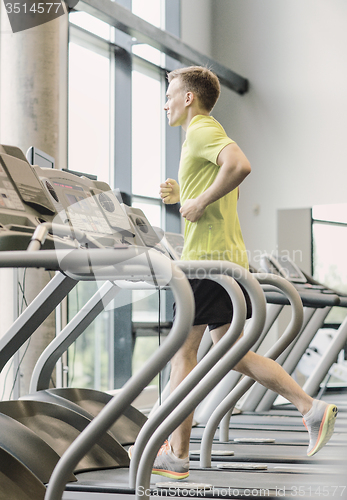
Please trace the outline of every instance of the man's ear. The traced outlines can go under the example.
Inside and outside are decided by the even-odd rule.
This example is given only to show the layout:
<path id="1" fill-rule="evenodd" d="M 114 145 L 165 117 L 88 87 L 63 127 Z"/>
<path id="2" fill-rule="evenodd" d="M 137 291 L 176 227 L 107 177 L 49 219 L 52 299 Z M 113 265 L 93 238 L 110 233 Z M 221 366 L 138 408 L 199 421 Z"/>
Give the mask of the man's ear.
<path id="1" fill-rule="evenodd" d="M 193 93 L 191 92 L 187 92 L 186 95 L 185 103 L 187 106 L 191 105 L 194 100 L 195 97 Z"/>

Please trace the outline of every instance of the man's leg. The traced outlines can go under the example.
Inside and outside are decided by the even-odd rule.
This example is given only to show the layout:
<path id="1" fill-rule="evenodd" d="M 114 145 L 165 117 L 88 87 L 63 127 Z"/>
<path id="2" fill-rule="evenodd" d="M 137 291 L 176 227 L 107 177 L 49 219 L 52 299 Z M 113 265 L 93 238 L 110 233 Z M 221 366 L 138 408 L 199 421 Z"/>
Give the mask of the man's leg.
<path id="1" fill-rule="evenodd" d="M 152 473 L 157 474 L 174 479 L 184 479 L 189 476 L 189 446 L 193 417 L 193 412 L 173 432 L 171 436 L 170 442 L 166 441 L 160 449 L 153 465 Z M 171 361 L 170 389 L 171 393 L 178 386 L 197 364 L 197 353 L 206 325 L 193 326 L 184 344 L 174 356 Z"/>
<path id="2" fill-rule="evenodd" d="M 304 416 L 312 407 L 313 399 L 302 390 L 302 389 L 294 380 L 283 368 L 283 367 L 273 360 L 259 355 L 250 350 L 237 364 L 233 369 L 243 374 L 248 376 L 267 388 L 272 390 L 289 400 Z M 230 325 L 224 325 L 211 331 L 211 338 L 215 344 L 226 332 Z"/>
<path id="3" fill-rule="evenodd" d="M 249 351 L 233 369 L 252 378 L 267 388 L 286 398 L 299 410 L 302 415 L 306 414 L 312 407 L 313 398 L 306 394 L 293 378 L 283 369 L 283 367 L 273 360 L 259 355 L 253 352 Z"/>
<path id="4" fill-rule="evenodd" d="M 171 392 L 178 386 L 197 364 L 197 353 L 203 335 L 207 325 L 198 325 L 192 327 L 187 339 L 184 344 L 174 356 L 171 361 L 170 392 Z M 189 417 L 180 424 L 171 435 L 170 444 L 175 455 L 179 458 L 184 458 L 188 456 L 189 452 L 189 444 L 193 418 L 193 412 Z"/>
<path id="5" fill-rule="evenodd" d="M 336 416 L 338 411 L 336 406 L 332 404 L 328 404 L 323 401 L 315 400 L 305 393 L 303 390 L 283 368 L 283 367 L 273 360 L 259 355 L 250 350 L 235 366 L 233 369 L 252 378 L 267 388 L 281 395 L 291 402 L 300 412 L 304 416 L 303 421 L 309 433 L 309 443 L 307 455 L 311 456 L 318 452 L 328 441 L 333 433 Z M 215 344 L 226 332 L 230 325 L 224 325 L 211 331 L 212 340 Z"/>

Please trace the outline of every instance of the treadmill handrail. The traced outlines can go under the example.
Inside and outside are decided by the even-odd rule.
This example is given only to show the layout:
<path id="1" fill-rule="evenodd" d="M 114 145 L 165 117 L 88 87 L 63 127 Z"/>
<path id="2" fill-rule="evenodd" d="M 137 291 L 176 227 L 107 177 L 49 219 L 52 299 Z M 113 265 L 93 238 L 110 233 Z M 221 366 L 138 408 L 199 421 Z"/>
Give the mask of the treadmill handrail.
<path id="1" fill-rule="evenodd" d="M 347 316 L 341 324 L 337 331 L 333 339 L 323 355 L 315 367 L 303 386 L 304 391 L 311 396 L 315 396 L 319 390 L 320 386 L 332 365 L 336 360 L 339 353 L 342 350 L 346 343 L 347 337 Z"/>
<path id="2" fill-rule="evenodd" d="M 325 319 L 332 307 L 336 306 L 341 307 L 347 307 L 347 301 L 345 296 L 339 294 L 335 291 L 327 289 L 323 289 L 319 292 L 304 285 L 299 286 L 293 283 L 302 298 L 303 305 L 310 308 L 311 314 L 306 308 L 306 313 L 312 315 L 308 319 L 307 323 L 298 336 L 297 340 L 293 343 L 279 356 L 278 361 L 289 374 L 293 373 L 300 359 L 309 345 L 317 331 L 323 324 Z M 241 410 L 248 411 L 268 411 L 272 406 L 277 397 L 274 392 L 263 387 L 258 384 L 255 384 L 242 403 Z M 309 395 L 314 395 L 319 388 L 319 384 L 312 387 L 311 385 Z M 315 296 L 320 295 L 319 301 L 321 305 L 315 304 Z M 314 299 L 309 301 L 304 300 L 308 296 Z M 313 380 L 318 380 L 316 375 Z"/>
<path id="3" fill-rule="evenodd" d="M 143 452 L 150 438 L 158 427 L 164 420 L 192 390 L 233 344 L 237 339 L 241 333 L 246 319 L 246 306 L 243 294 L 237 282 L 228 276 L 213 276 L 211 278 L 225 288 L 232 301 L 234 313 L 231 325 L 221 341 L 212 349 L 206 355 L 171 394 L 164 401 L 149 418 L 140 431 L 136 439 L 135 444 L 132 450 L 129 473 L 129 488 L 135 488 L 137 470 Z"/>
<path id="4" fill-rule="evenodd" d="M 51 222 L 45 222 L 38 225 L 35 229 L 30 242 L 28 246 L 27 251 L 36 251 L 40 250 L 45 241 L 47 236 L 49 232 L 61 237 L 68 237 L 73 240 L 75 239 L 80 242 L 88 241 L 86 234 L 77 228 L 73 228 L 67 225 L 60 224 L 56 224 Z"/>
<path id="5" fill-rule="evenodd" d="M 339 305 L 341 301 L 340 297 L 335 294 L 326 294 L 308 290 L 298 289 L 298 293 L 299 293 L 304 307 L 309 307 L 322 308 L 328 306 L 332 306 Z M 266 294 L 267 302 L 271 303 L 289 305 L 290 303 L 287 297 L 282 294 L 277 290 L 274 290 L 273 287 L 265 286 L 267 287 L 263 287 L 265 294 Z"/>
<path id="6" fill-rule="evenodd" d="M 84 332 L 86 328 L 115 297 L 121 289 L 114 284 L 106 281 L 78 312 L 71 320 L 51 342 L 41 354 L 34 367 L 31 378 L 29 388 L 29 393 L 31 394 L 40 390 L 48 389 L 52 373 L 56 364 L 61 356 L 78 337 Z"/>
<path id="7" fill-rule="evenodd" d="M 138 372 L 126 382 L 122 391 L 109 402 L 77 438 L 63 455 L 55 468 L 48 486 L 45 498 L 47 500 L 60 500 L 71 471 L 88 450 L 97 442 L 100 437 L 121 415 L 124 411 L 160 371 L 184 342 L 190 330 L 194 316 L 194 300 L 191 288 L 182 271 L 171 261 L 154 250 L 148 250 L 151 258 L 164 273 L 170 265 L 171 276 L 167 283 L 172 289 L 176 303 L 176 319 L 168 336 L 165 341 Z"/>
<path id="8" fill-rule="evenodd" d="M 243 285 L 250 297 L 252 304 L 252 316 L 251 325 L 248 331 L 217 363 L 200 381 L 190 393 L 159 426 L 150 439 L 141 457 L 138 469 L 136 485 L 137 499 L 143 496 L 149 498 L 148 494 L 150 483 L 150 476 L 156 455 L 163 442 L 168 436 L 196 407 L 210 391 L 232 368 L 246 353 L 255 342 L 264 327 L 266 315 L 266 303 L 264 295 L 259 284 L 252 274 L 245 270 L 237 277 L 233 271 L 233 266 L 231 262 L 221 261 L 181 261 L 177 263 L 189 277 L 193 277 L 195 269 L 200 271 L 205 270 L 212 274 L 223 274 L 232 275 Z"/>
<path id="9" fill-rule="evenodd" d="M 303 321 L 303 309 L 299 293 L 289 281 L 281 277 L 272 274 L 266 275 L 261 273 L 253 275 L 263 284 L 271 283 L 279 288 L 281 292 L 286 294 L 289 299 L 292 306 L 292 314 L 290 322 L 282 336 L 277 341 L 269 350 L 265 356 L 272 359 L 276 359 L 281 352 L 292 342 L 301 329 Z M 224 415 L 228 413 L 230 409 L 234 407 L 239 398 L 256 382 L 247 375 L 230 393 L 218 406 L 212 414 L 206 426 L 202 439 L 200 457 L 202 467 L 211 467 L 211 453 L 213 437 L 220 422 Z"/>
<path id="10" fill-rule="evenodd" d="M 0 267 L 9 268 L 17 267 L 22 268 L 44 268 L 62 272 L 53 278 L 16 320 L 7 332 L 0 340 L 0 372 L 7 362 L 34 332 L 43 321 L 80 280 L 111 280 L 116 278 L 134 280 L 152 280 L 153 269 L 149 265 L 149 261 L 170 263 L 171 261 L 154 250 L 143 247 L 126 247 L 113 249 L 80 249 L 28 251 L 6 251 L 0 252 Z M 158 284 L 167 284 L 171 268 L 168 263 L 162 267 L 162 276 L 156 276 Z"/>
<path id="11" fill-rule="evenodd" d="M 50 270 L 62 271 L 65 274 L 74 274 L 76 278 L 82 280 L 95 279 L 93 271 L 97 270 L 100 276 L 110 271 L 107 280 L 125 279 L 130 279 L 142 271 L 144 277 L 150 278 L 152 275 L 145 257 L 149 255 L 158 255 L 164 258 L 164 256 L 153 250 L 146 247 L 132 246 L 126 246 L 111 249 L 105 248 L 101 249 L 97 248 L 93 249 L 71 249 L 41 250 L 40 252 L 16 251 L 4 251 L 0 252 L 0 268 L 44 268 Z M 138 259 L 138 261 L 127 265 L 132 259 Z M 141 269 L 134 267 L 139 265 Z M 165 257 L 166 261 L 170 260 Z"/>
<path id="12" fill-rule="evenodd" d="M 295 344 L 291 344 L 291 349 L 286 349 L 277 360 L 288 373 L 292 374 L 294 371 L 301 358 L 319 329 L 324 323 L 324 321 L 331 309 L 331 305 L 329 307 L 313 309 L 309 309 L 312 313 L 311 317 L 299 334 Z M 272 391 L 262 388 L 262 386 L 256 384 L 249 393 L 246 400 L 243 401 L 242 408 L 249 411 L 255 411 L 260 412 L 265 411 L 269 411 L 277 397 L 277 395 Z"/>

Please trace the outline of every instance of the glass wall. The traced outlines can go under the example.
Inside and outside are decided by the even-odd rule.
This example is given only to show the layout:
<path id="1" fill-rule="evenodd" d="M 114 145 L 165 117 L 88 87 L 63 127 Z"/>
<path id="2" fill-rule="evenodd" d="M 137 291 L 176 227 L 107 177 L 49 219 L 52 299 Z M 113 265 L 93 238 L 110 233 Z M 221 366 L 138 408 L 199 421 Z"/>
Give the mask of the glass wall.
<path id="1" fill-rule="evenodd" d="M 162 72 L 142 62 L 134 62 L 134 68 L 132 74 L 132 184 L 133 206 L 142 210 L 153 227 L 163 227 L 162 214 L 162 205 L 159 195 L 159 187 L 162 177 L 164 141 L 163 106 L 162 92 L 163 80 Z M 156 322 L 158 318 L 158 304 L 155 291 L 133 291 L 133 321 L 142 322 Z"/>
<path id="2" fill-rule="evenodd" d="M 69 109 L 68 164 L 70 170 L 97 175 L 99 180 L 109 182 L 110 170 L 110 129 L 111 117 L 110 94 L 110 52 L 108 44 L 95 39 L 79 32 L 74 28 L 70 29 L 71 39 L 69 46 Z"/>
<path id="3" fill-rule="evenodd" d="M 159 28 L 165 29 L 165 4 L 164 0 L 146 0 L 145 2 L 142 0 L 132 0 L 132 12 L 139 17 Z M 146 60 L 151 62 L 156 65 L 160 65 L 164 61 L 163 55 L 156 49 L 146 44 L 140 44 L 134 43 L 133 48 L 133 53 Z"/>
<path id="4" fill-rule="evenodd" d="M 115 165 L 115 130 L 120 129 L 124 120 L 131 118 L 131 150 L 128 155 L 131 159 L 131 185 L 125 190 L 131 194 L 132 206 L 142 209 L 152 225 L 165 229 L 164 207 L 159 197 L 159 185 L 165 177 L 165 114 L 163 110 L 166 89 L 165 72 L 162 68 L 166 56 L 146 44 L 138 44 L 134 39 L 130 42 L 132 62 L 129 68 L 129 80 L 131 84 L 131 103 L 126 111 L 129 117 L 117 112 L 115 100 L 125 90 L 117 86 L 117 49 L 115 43 L 118 34 L 114 28 L 83 12 L 71 12 L 70 18 L 69 69 L 69 109 L 68 170 L 96 175 L 98 179 L 109 183 L 112 188 L 119 188 L 112 183 L 117 176 L 117 169 L 124 169 L 124 162 L 118 161 Z M 68 350 L 68 385 L 73 386 L 94 388 L 102 390 L 112 389 L 115 364 L 114 354 L 115 350 L 114 341 L 115 330 L 113 310 L 111 306 L 95 320 Z M 132 325 L 141 324 L 141 335 L 134 337 L 133 372 L 137 370 L 158 346 L 158 335 L 154 331 L 158 321 L 165 321 L 165 293 L 154 290 L 149 292 L 139 290 L 132 294 Z M 164 28 L 165 0 L 132 0 L 132 12 L 158 27 Z M 68 298 L 68 321 L 72 318 L 97 290 L 101 283 L 78 283 Z M 159 306 L 162 314 L 159 320 Z"/>
<path id="5" fill-rule="evenodd" d="M 334 205 L 316 206 L 312 208 L 312 230 L 313 252 L 313 266 L 314 278 L 318 281 L 339 292 L 347 295 L 347 262 L 345 249 L 347 240 L 347 204 L 338 204 Z M 326 323 L 339 325 L 346 316 L 346 309 L 335 306 L 327 318 Z"/>
<path id="6" fill-rule="evenodd" d="M 164 57 L 160 52 L 145 44 L 135 44 L 132 49 L 134 55 L 138 56 L 133 59 L 132 84 L 132 186 L 133 206 L 142 210 L 152 226 L 165 228 L 162 205 L 159 195 L 159 186 L 165 175 L 165 114 L 163 110 L 165 97 L 165 72 L 158 67 L 163 64 Z M 159 335 L 153 332 L 153 326 L 158 324 L 160 312 L 160 320 L 165 321 L 165 292 L 138 290 L 132 292 L 133 303 L 132 308 L 132 315 L 133 323 L 141 325 L 144 335 L 137 334 L 135 340 L 132 368 L 134 374 L 157 348 L 160 341 Z M 164 2 L 160 0 L 151 0 L 145 3 L 140 0 L 133 0 L 132 5 L 133 13 L 158 27 L 164 28 Z M 157 377 L 152 383 L 156 385 L 158 381 Z"/>
<path id="7" fill-rule="evenodd" d="M 113 353 L 114 349 L 113 334 L 114 328 L 112 311 L 104 310 L 92 323 L 76 341 L 71 345 L 68 351 L 68 385 L 71 386 L 85 388 L 92 388 L 105 391 L 113 387 Z M 68 320 L 71 320 L 98 290 L 102 283 L 90 282 L 80 282 L 68 296 Z"/>
<path id="8" fill-rule="evenodd" d="M 162 157 L 163 136 L 162 132 L 163 128 L 162 123 L 163 107 L 161 91 L 162 83 L 161 72 L 148 68 L 145 64 L 135 63 L 132 75 L 132 194 L 136 196 L 152 197 L 159 198 L 159 185 L 161 181 Z"/>
<path id="9" fill-rule="evenodd" d="M 84 13 L 74 13 L 69 16 L 73 23 L 70 27 L 69 60 L 68 157 L 68 170 L 94 175 L 101 181 L 109 182 L 111 158 L 111 120 L 113 116 L 110 91 L 112 55 L 108 42 L 110 27 L 104 23 Z M 68 384 L 72 386 L 85 387 L 106 390 L 112 387 L 113 357 L 113 334 L 112 315 L 110 311 L 103 311 L 68 350 Z M 72 318 L 98 290 L 102 283 L 90 282 L 80 282 L 68 296 L 68 321 Z M 77 28 L 82 26 L 83 31 Z"/>

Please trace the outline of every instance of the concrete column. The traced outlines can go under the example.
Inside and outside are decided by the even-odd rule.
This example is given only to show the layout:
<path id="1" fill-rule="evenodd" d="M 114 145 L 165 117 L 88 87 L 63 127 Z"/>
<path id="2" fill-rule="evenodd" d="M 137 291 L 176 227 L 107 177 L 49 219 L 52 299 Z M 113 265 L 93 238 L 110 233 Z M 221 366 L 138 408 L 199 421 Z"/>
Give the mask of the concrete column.
<path id="1" fill-rule="evenodd" d="M 66 14 L 45 24 L 13 34 L 3 2 L 1 2 L 0 75 L 0 143 L 17 146 L 25 153 L 30 146 L 35 146 L 55 158 L 57 169 L 66 168 L 67 164 L 67 72 L 68 50 L 68 15 Z M 27 393 L 33 367 L 42 351 L 55 336 L 55 318 L 52 314 L 33 335 L 20 369 L 20 395 Z M 25 281 L 25 295 L 28 303 L 32 301 L 50 279 L 49 272 L 27 269 Z M 8 275 L 1 280 L 0 289 L 0 303 L 7 295 Z M 9 309 L 8 314 L 13 314 Z"/>

